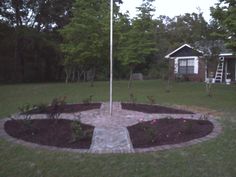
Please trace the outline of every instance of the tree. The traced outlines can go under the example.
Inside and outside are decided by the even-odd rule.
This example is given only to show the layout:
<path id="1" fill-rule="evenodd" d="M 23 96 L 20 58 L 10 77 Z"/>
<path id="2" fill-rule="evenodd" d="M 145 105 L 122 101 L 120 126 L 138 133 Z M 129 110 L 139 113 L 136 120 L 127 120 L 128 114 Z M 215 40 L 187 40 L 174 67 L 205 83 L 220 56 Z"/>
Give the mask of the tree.
<path id="1" fill-rule="evenodd" d="M 197 41 L 201 40 L 206 39 L 207 31 L 207 23 L 204 18 L 202 13 L 200 12 L 199 14 L 195 13 L 189 14 L 191 13 L 187 13 L 183 15 L 177 16 L 175 18 L 167 20 L 167 28 L 166 26 L 168 37 L 169 35 L 168 40 L 172 45 L 172 49 L 177 47 L 185 43 L 192 44 L 192 45 Z"/>
<path id="2" fill-rule="evenodd" d="M 57 29 L 62 27 L 69 22 L 70 12 L 73 0 L 63 1 L 65 0 L 54 0 L 50 1 L 46 0 L 2 0 L 0 3 L 0 22 L 8 27 L 9 32 L 3 31 L 12 42 L 11 47 L 15 50 L 7 55 L 12 57 L 6 65 L 12 67 L 8 71 L 15 74 L 11 76 L 11 79 L 7 78 L 4 80 L 10 81 L 14 80 L 19 82 L 35 80 L 40 81 L 45 80 L 57 79 L 53 76 L 55 69 L 53 66 L 58 67 L 61 53 L 58 49 L 58 43 L 60 43 L 60 37 L 56 31 Z M 4 60 L 1 55 L 0 59 Z M 7 52 L 6 47 L 3 47 Z"/>
<path id="3" fill-rule="evenodd" d="M 234 0 L 219 0 L 215 7 L 211 7 L 211 14 L 212 16 L 219 25 L 221 29 L 221 32 L 218 32 L 217 34 L 222 37 L 223 37 L 226 42 L 226 45 L 234 51 L 236 51 L 236 1 Z"/>
<path id="4" fill-rule="evenodd" d="M 66 68 L 71 68 L 71 63 L 74 63 L 78 68 L 83 66 L 83 70 L 88 71 L 90 70 L 91 76 L 91 84 L 92 86 L 95 75 L 95 71 L 101 63 L 105 64 L 104 59 L 108 59 L 109 53 L 109 23 L 110 5 L 107 0 L 94 0 L 90 1 L 82 0 L 76 0 L 73 11 L 73 17 L 70 22 L 66 27 L 61 30 L 62 35 L 64 40 L 62 45 L 62 49 L 65 55 L 65 60 L 64 64 Z M 118 9 L 115 3 L 115 16 L 118 12 Z"/>
<path id="5" fill-rule="evenodd" d="M 139 12 L 138 16 L 133 19 L 130 24 L 129 28 L 125 34 L 123 34 L 122 40 L 119 47 L 118 58 L 123 64 L 124 65 L 129 67 L 130 73 L 130 77 L 128 87 L 129 88 L 131 87 L 132 77 L 135 68 L 139 65 L 145 63 L 145 60 L 151 55 L 157 51 L 155 41 L 156 22 L 152 19 L 153 15 L 152 14 L 155 10 L 152 5 L 153 0 L 143 0 L 143 2 L 141 6 L 137 8 Z"/>
<path id="6" fill-rule="evenodd" d="M 31 28 L 35 28 L 39 31 L 43 30 L 46 31 L 52 31 L 50 30 L 61 28 L 68 23 L 71 16 L 71 12 L 72 4 L 75 0 L 49 0 L 51 1 L 45 0 L 2 0 L 0 6 L 0 14 L 1 20 L 7 23 L 11 26 L 26 26 Z"/>

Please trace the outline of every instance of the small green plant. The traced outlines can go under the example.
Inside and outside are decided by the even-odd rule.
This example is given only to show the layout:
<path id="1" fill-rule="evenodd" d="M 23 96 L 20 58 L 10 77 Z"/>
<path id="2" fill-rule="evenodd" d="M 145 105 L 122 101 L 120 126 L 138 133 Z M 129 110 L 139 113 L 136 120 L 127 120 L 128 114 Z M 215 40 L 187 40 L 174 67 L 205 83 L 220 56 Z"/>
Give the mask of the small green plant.
<path id="1" fill-rule="evenodd" d="M 64 107 L 66 103 L 65 99 L 66 99 L 65 95 L 64 97 L 54 98 L 51 103 L 49 112 L 48 113 L 48 117 L 51 119 L 58 119 L 60 115 L 63 111 Z"/>
<path id="2" fill-rule="evenodd" d="M 198 124 L 200 125 L 204 125 L 208 123 L 208 121 L 207 121 L 209 117 L 209 114 L 204 114 L 200 116 L 199 119 Z"/>
<path id="3" fill-rule="evenodd" d="M 35 104 L 33 107 L 37 112 L 42 113 L 47 111 L 47 106 L 48 108 L 47 104 L 43 103 L 39 103 L 41 104 Z"/>
<path id="4" fill-rule="evenodd" d="M 82 100 L 82 101 L 84 104 L 88 104 L 92 103 L 92 101 L 93 95 L 90 95 L 89 97 Z"/>
<path id="5" fill-rule="evenodd" d="M 172 118 L 174 117 L 168 116 L 166 118 L 168 124 L 174 123 L 175 121 L 174 120 L 176 119 Z"/>
<path id="6" fill-rule="evenodd" d="M 19 110 L 21 115 L 23 115 L 25 120 L 31 119 L 31 113 L 30 112 L 32 108 L 30 105 L 31 104 L 26 104 L 20 107 L 18 107 L 18 111 Z"/>
<path id="7" fill-rule="evenodd" d="M 183 133 L 190 134 L 192 134 L 194 132 L 193 127 L 193 122 L 191 121 L 182 120 L 184 121 Z"/>
<path id="8" fill-rule="evenodd" d="M 140 121 L 142 130 L 147 134 L 150 139 L 152 143 L 155 142 L 156 134 L 156 124 L 159 122 L 155 119 L 151 121 L 150 120 L 150 124 L 147 124 L 143 122 L 143 120 Z"/>
<path id="9" fill-rule="evenodd" d="M 92 136 L 92 132 L 88 130 L 83 130 L 81 125 L 80 121 L 74 121 L 71 123 L 72 133 L 72 140 L 73 142 L 76 141 L 83 139 L 87 137 L 91 137 Z"/>
<path id="10" fill-rule="evenodd" d="M 82 131 L 81 123 L 78 121 L 74 121 L 71 123 L 72 133 L 72 141 L 80 140 L 83 136 L 83 129 Z"/>
<path id="11" fill-rule="evenodd" d="M 153 105 L 154 103 L 155 105 L 156 101 L 154 97 L 155 96 L 147 96 L 147 97 L 149 104 Z"/>
<path id="12" fill-rule="evenodd" d="M 21 115 L 25 116 L 24 117 L 23 123 L 26 128 L 27 126 L 27 129 L 31 129 L 32 127 L 32 123 L 31 116 L 32 116 L 30 112 L 32 109 L 31 105 L 30 104 L 26 104 L 22 106 L 17 108 L 19 109 Z"/>
<path id="13" fill-rule="evenodd" d="M 133 93 L 130 93 L 129 98 L 130 96 L 130 102 L 134 104 L 136 103 L 137 99 Z"/>

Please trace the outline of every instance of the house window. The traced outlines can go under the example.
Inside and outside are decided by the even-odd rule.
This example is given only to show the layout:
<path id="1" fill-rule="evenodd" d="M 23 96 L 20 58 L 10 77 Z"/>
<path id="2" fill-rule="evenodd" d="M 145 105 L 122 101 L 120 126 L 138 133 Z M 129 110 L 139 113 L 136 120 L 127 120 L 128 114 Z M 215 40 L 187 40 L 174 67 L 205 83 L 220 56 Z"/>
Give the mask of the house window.
<path id="1" fill-rule="evenodd" d="M 179 67 L 178 72 L 180 74 L 194 74 L 194 59 L 190 58 L 192 59 L 179 59 L 178 62 L 178 66 L 179 64 L 178 69 Z"/>

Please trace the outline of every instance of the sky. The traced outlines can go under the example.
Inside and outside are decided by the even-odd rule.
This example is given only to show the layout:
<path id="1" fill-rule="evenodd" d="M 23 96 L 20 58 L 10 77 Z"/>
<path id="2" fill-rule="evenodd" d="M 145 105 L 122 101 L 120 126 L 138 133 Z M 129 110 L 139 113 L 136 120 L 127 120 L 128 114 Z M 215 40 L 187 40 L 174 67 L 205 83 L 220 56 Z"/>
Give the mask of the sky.
<path id="1" fill-rule="evenodd" d="M 206 21 L 208 21 L 211 19 L 210 14 L 210 7 L 215 5 L 214 4 L 218 2 L 218 0 L 156 0 L 153 4 L 153 5 L 156 9 L 156 11 L 155 16 L 164 15 L 171 17 L 171 18 L 175 16 L 182 15 L 186 13 L 190 13 L 194 12 L 198 13 L 198 8 L 200 8 Z M 133 17 L 137 14 L 135 6 L 136 7 L 141 6 L 142 0 L 123 0 L 123 4 L 121 6 L 121 11 L 124 12 L 129 11 L 131 17 Z"/>

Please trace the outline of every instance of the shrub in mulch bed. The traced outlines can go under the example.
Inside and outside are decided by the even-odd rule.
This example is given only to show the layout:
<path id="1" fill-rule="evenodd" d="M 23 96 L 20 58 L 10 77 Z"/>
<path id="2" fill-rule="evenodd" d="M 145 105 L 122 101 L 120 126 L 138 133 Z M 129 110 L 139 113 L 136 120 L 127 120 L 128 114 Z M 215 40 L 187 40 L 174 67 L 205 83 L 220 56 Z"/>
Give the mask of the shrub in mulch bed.
<path id="1" fill-rule="evenodd" d="M 167 145 L 180 143 L 192 140 L 198 138 L 203 137 L 210 133 L 213 129 L 213 125 L 210 121 L 206 120 L 201 120 L 181 119 L 166 118 L 162 119 L 158 119 L 150 121 L 145 122 L 141 122 L 135 125 L 128 127 L 128 129 L 132 143 L 133 143 L 134 148 L 144 148 L 157 146 L 162 145 Z"/>
<path id="2" fill-rule="evenodd" d="M 11 136 L 20 139 L 38 144 L 52 146 L 77 149 L 77 148 L 84 149 L 89 149 L 91 144 L 94 127 L 89 125 L 83 124 L 77 121 L 68 120 L 62 119 L 43 119 L 21 120 L 16 120 L 7 120 L 4 126 L 6 132 Z"/>
<path id="3" fill-rule="evenodd" d="M 101 103 L 82 103 L 80 104 L 66 104 L 59 107 L 61 114 L 62 113 L 69 113 L 85 111 L 95 109 L 99 109 L 101 107 Z M 37 108 L 32 110 L 27 113 L 30 114 L 48 114 L 54 110 L 54 107 L 50 106 L 48 106 L 42 109 L 37 109 Z"/>
<path id="4" fill-rule="evenodd" d="M 121 103 L 122 109 L 130 110 L 135 111 L 147 113 L 152 113 L 169 114 L 194 114 L 193 112 L 182 110 L 166 107 L 165 106 L 155 105 L 138 104 L 130 103 Z"/>

